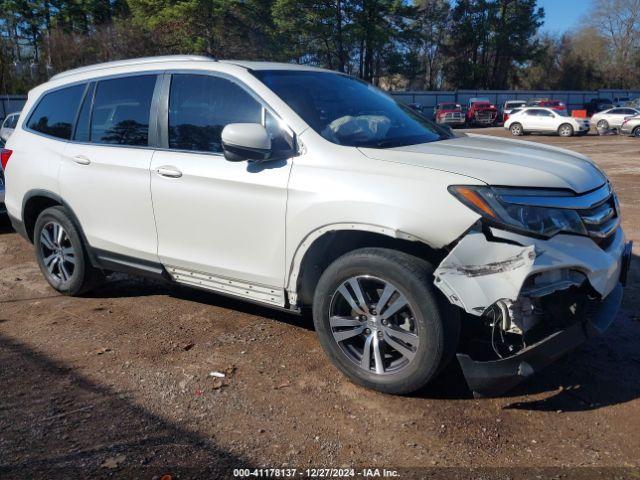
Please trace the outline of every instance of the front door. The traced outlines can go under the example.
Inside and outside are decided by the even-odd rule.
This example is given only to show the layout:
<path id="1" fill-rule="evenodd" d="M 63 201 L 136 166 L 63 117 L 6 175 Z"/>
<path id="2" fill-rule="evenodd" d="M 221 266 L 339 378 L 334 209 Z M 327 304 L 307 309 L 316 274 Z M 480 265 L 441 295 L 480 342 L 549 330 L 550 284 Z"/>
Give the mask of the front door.
<path id="1" fill-rule="evenodd" d="M 223 156 L 221 144 L 221 131 L 228 123 L 264 123 L 271 134 L 274 144 L 292 142 L 293 138 L 281 129 L 275 119 L 251 93 L 233 80 L 208 74 L 173 74 L 171 78 L 168 115 L 168 149 L 155 151 L 151 167 L 151 187 L 158 237 L 158 253 L 161 261 L 176 281 L 253 298 L 275 304 L 284 304 L 283 285 L 285 262 L 285 219 L 288 181 L 291 165 L 291 159 L 260 164 L 227 161 Z"/>
<path id="2" fill-rule="evenodd" d="M 549 111 L 540 109 L 537 113 L 536 120 L 538 127 L 540 131 L 548 131 L 546 132 L 556 131 L 558 126 L 558 122 L 555 114 Z"/>

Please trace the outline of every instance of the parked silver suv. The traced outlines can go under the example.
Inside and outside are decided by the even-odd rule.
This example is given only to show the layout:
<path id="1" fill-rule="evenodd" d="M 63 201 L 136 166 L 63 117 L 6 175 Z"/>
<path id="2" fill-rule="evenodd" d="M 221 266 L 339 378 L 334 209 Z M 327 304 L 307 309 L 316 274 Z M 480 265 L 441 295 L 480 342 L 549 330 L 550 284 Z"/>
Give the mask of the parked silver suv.
<path id="1" fill-rule="evenodd" d="M 640 114 L 635 116 L 631 117 L 624 120 L 620 128 L 620 133 L 624 135 L 629 135 L 634 136 L 640 138 Z"/>

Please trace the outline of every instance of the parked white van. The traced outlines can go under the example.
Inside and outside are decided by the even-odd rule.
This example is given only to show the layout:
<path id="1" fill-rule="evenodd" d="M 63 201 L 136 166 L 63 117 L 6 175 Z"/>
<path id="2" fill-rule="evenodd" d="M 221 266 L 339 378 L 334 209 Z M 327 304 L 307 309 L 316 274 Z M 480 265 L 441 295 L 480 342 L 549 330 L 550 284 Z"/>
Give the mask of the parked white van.
<path id="1" fill-rule="evenodd" d="M 498 395 L 611 324 L 619 307 L 631 251 L 620 226 L 620 206 L 605 174 L 588 158 L 566 150 L 513 140 L 470 135 L 456 136 L 364 82 L 340 73 L 297 65 L 214 60 L 206 57 L 180 56 L 121 61 L 69 71 L 32 90 L 15 131 L 1 154 L 7 182 L 6 205 L 15 229 L 33 244 L 40 268 L 53 289 L 72 296 L 87 292 L 113 270 L 145 275 L 295 311 L 311 308 L 320 342 L 336 366 L 357 383 L 386 392 L 404 394 L 422 388 L 457 354 L 470 389 L 482 395 Z"/>

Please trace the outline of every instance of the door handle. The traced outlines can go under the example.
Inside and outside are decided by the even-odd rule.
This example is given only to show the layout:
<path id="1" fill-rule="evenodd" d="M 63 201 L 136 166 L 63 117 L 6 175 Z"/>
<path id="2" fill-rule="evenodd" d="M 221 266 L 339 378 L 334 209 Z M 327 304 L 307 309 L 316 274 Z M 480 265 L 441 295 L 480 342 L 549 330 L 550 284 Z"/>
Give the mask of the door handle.
<path id="1" fill-rule="evenodd" d="M 172 178 L 179 178 L 182 176 L 182 172 L 174 167 L 170 166 L 162 166 L 164 167 L 159 167 L 156 171 L 157 174 L 161 176 Z"/>
<path id="2" fill-rule="evenodd" d="M 91 160 L 87 157 L 83 155 L 77 155 L 71 158 L 76 163 L 82 165 L 89 165 L 91 162 Z"/>

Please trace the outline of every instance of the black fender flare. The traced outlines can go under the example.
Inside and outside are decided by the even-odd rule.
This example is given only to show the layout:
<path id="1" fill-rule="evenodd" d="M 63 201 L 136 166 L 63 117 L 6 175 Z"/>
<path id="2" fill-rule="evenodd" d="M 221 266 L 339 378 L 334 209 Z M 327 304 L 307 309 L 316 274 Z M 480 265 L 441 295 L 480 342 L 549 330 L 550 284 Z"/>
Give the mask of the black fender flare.
<path id="1" fill-rule="evenodd" d="M 22 220 L 27 238 L 33 244 L 33 238 L 28 236 L 27 227 L 25 221 L 25 213 L 28 202 L 35 197 L 43 197 L 52 200 L 65 208 L 71 219 L 74 225 L 77 229 L 86 248 L 87 254 L 93 266 L 97 268 L 101 267 L 99 260 L 98 260 L 92 247 L 90 246 L 80 222 L 77 216 L 73 210 L 63 198 L 57 194 L 48 190 L 40 189 L 32 189 L 26 193 L 23 199 L 21 212 Z"/>

